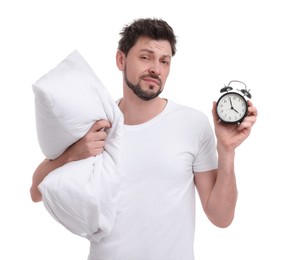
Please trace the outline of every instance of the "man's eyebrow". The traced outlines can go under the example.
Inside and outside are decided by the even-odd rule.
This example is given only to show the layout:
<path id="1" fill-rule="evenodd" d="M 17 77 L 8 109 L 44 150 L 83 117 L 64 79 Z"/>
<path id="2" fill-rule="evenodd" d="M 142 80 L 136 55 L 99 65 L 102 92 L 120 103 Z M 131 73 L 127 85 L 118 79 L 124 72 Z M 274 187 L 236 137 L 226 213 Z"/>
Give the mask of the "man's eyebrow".
<path id="1" fill-rule="evenodd" d="M 155 52 L 150 49 L 144 49 L 146 48 L 140 50 L 140 52 L 143 52 L 153 53 Z"/>
<path id="2" fill-rule="evenodd" d="M 146 52 L 150 54 L 153 54 L 154 52 L 154 51 L 150 49 L 144 48 L 145 49 L 141 49 L 140 52 Z M 163 55 L 162 57 L 164 58 L 168 58 L 171 59 L 171 55 Z"/>

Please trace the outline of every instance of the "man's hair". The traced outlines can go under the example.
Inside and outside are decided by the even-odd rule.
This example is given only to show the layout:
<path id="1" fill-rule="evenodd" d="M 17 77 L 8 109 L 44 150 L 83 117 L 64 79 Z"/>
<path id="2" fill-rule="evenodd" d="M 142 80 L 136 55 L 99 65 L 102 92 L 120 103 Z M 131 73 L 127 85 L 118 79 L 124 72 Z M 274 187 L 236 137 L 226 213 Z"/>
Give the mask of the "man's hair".
<path id="1" fill-rule="evenodd" d="M 155 40 L 166 40 L 170 43 L 173 57 L 176 52 L 176 37 L 172 28 L 168 24 L 167 22 L 161 19 L 152 18 L 147 18 L 145 19 L 139 19 L 135 20 L 129 25 L 124 26 L 124 27 L 120 33 L 121 38 L 118 43 L 118 49 L 127 55 L 129 51 L 136 43 L 137 39 L 141 36 L 145 36 L 151 38 Z"/>

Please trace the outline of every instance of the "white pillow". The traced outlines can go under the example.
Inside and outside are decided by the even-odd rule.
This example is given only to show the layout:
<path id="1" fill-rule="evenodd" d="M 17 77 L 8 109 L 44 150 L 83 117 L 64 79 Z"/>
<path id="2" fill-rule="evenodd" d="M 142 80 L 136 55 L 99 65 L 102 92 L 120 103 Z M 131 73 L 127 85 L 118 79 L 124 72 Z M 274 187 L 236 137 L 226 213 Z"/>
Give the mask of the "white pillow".
<path id="1" fill-rule="evenodd" d="M 97 120 L 106 119 L 110 121 L 113 126 L 109 129 L 104 151 L 100 156 L 92 157 L 82 160 L 69 163 L 50 173 L 39 186 L 45 207 L 53 217 L 70 231 L 78 235 L 85 237 L 90 240 L 97 241 L 108 235 L 112 228 L 116 214 L 122 176 L 121 165 L 123 126 L 123 117 L 117 105 L 110 96 L 91 68 L 79 53 L 75 50 L 64 60 L 33 84 L 35 99 L 36 125 L 39 144 L 45 156 L 50 159 L 54 159 L 64 152 L 66 148 L 83 136 Z"/>
<path id="2" fill-rule="evenodd" d="M 105 110 L 105 106 L 109 106 L 109 104 L 101 104 L 101 96 L 107 96 L 107 102 L 112 102 L 101 82 L 81 55 L 76 50 L 55 67 L 33 84 L 33 89 L 35 97 L 36 124 L 39 144 L 44 155 L 49 159 L 54 159 L 64 152 L 65 149 L 84 135 L 90 128 L 95 121 L 99 119 L 108 119 Z"/>

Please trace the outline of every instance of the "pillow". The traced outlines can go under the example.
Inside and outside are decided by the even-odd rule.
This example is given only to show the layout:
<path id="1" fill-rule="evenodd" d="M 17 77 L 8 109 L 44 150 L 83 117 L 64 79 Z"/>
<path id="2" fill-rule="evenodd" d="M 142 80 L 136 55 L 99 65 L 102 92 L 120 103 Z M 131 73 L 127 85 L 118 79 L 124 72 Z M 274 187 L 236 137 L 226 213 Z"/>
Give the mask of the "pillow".
<path id="1" fill-rule="evenodd" d="M 32 85 L 35 98 L 35 109 L 37 134 L 39 145 L 44 155 L 49 159 L 55 159 L 64 152 L 66 148 L 85 135 L 90 128 L 97 120 L 106 119 L 110 121 L 113 126 L 109 130 L 104 151 L 101 155 L 69 163 L 57 169 L 49 174 L 38 187 L 42 194 L 44 204 L 49 213 L 60 223 L 66 227 L 69 231 L 92 240 L 97 241 L 106 236 L 111 230 L 115 219 L 122 175 L 121 166 L 121 158 L 123 119 L 122 113 L 94 72 L 77 50 L 76 50 Z"/>
<path id="2" fill-rule="evenodd" d="M 64 152 L 65 149 L 84 135 L 96 120 L 101 119 L 107 119 L 106 110 L 110 113 L 109 117 L 113 120 L 113 112 L 118 112 L 116 107 L 113 107 L 112 101 L 102 84 L 90 67 L 76 49 L 68 57 L 33 84 L 33 89 L 35 96 L 36 125 L 39 144 L 44 155 L 49 159 L 54 159 Z M 106 102 L 101 102 L 102 96 Z"/>

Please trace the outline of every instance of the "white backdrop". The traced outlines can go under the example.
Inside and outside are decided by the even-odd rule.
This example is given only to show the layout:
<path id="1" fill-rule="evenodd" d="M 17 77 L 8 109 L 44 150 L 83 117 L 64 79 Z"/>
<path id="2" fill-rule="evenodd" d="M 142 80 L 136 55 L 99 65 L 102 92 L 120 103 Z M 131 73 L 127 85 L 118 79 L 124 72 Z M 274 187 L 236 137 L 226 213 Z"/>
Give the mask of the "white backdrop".
<path id="1" fill-rule="evenodd" d="M 174 29 L 178 37 L 177 53 L 173 60 L 171 73 L 163 96 L 173 100 L 202 110 L 211 119 L 212 101 L 218 98 L 220 89 L 232 79 L 243 80 L 251 90 L 253 103 L 258 107 L 259 117 L 250 137 L 237 151 L 236 170 L 239 192 L 239 198 L 234 222 L 228 229 L 220 229 L 215 227 L 206 219 L 197 201 L 197 215 L 195 248 L 196 260 L 284 259 L 283 244 L 284 223 L 283 200 L 284 196 L 282 159 L 283 153 L 283 123 L 280 92 L 283 88 L 284 39 L 282 35 L 284 22 L 283 7 L 280 0 L 214 0 L 185 1 L 147 0 L 142 1 L 124 0 L 117 1 L 57 0 L 42 1 L 38 0 L 5 0 L 0 2 L 0 98 L 1 132 L 0 167 L 1 178 L 0 187 L 1 212 L 0 230 L 1 242 L 0 259 L 59 260 L 65 259 L 72 260 L 86 259 L 89 248 L 88 241 L 72 234 L 54 221 L 41 204 L 32 204 L 29 194 L 32 175 L 35 168 L 43 158 L 37 142 L 35 128 L 33 94 L 31 86 L 36 80 L 56 65 L 76 48 L 89 63 L 115 99 L 121 96 L 122 81 L 121 76 L 115 65 L 115 54 L 121 28 L 135 18 L 146 17 L 154 17 L 166 19 Z"/>

